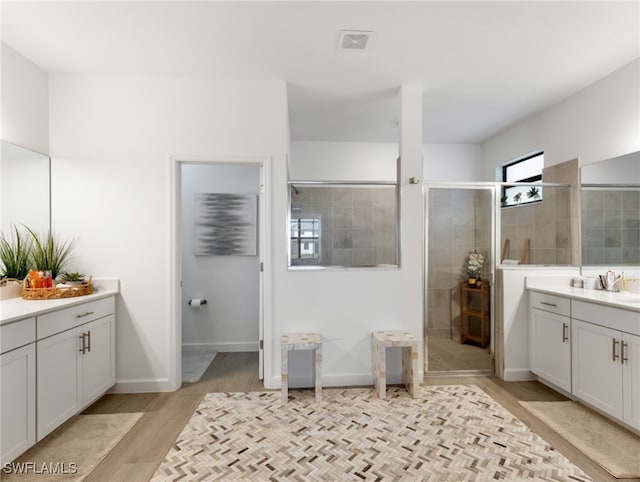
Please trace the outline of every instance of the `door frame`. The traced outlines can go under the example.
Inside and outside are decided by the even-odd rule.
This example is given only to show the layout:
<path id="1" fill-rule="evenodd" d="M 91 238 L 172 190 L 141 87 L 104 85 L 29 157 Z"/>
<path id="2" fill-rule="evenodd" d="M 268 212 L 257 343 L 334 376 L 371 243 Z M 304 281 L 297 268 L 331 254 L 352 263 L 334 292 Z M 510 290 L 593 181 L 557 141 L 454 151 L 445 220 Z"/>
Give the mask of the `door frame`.
<path id="1" fill-rule="evenodd" d="M 170 215 L 170 237 L 169 246 L 170 268 L 169 276 L 170 282 L 169 303 L 171 326 L 168 343 L 169 363 L 169 383 L 171 390 L 180 389 L 182 382 L 182 292 L 181 288 L 182 264 L 181 201 L 182 164 L 217 165 L 251 165 L 259 167 L 261 183 L 259 195 L 259 234 L 258 246 L 259 262 L 263 268 L 259 273 L 259 377 L 264 380 L 264 373 L 271 374 L 271 362 L 269 337 L 264 335 L 272 332 L 271 286 L 270 280 L 271 265 L 271 179 L 272 159 L 268 156 L 219 156 L 169 155 L 170 183 L 169 211 Z"/>
<path id="2" fill-rule="evenodd" d="M 428 294 L 429 238 L 429 193 L 431 189 L 489 190 L 491 195 L 491 238 L 489 251 L 491 256 L 490 271 L 490 281 L 491 285 L 490 298 L 490 325 L 491 329 L 490 346 L 492 365 L 492 373 L 496 374 L 497 358 L 501 355 L 496 352 L 496 302 L 497 298 L 496 287 L 497 248 L 496 241 L 499 230 L 498 202 L 497 191 L 499 184 L 492 182 L 423 182 L 423 225 L 424 247 L 423 284 L 424 288 L 423 293 L 423 330 L 424 334 L 423 343 L 425 347 L 424 364 L 424 375 L 437 375 L 441 373 L 449 376 L 452 372 L 429 372 L 428 367 L 428 348 L 424 342 L 427 338 L 427 323 L 429 298 Z"/>

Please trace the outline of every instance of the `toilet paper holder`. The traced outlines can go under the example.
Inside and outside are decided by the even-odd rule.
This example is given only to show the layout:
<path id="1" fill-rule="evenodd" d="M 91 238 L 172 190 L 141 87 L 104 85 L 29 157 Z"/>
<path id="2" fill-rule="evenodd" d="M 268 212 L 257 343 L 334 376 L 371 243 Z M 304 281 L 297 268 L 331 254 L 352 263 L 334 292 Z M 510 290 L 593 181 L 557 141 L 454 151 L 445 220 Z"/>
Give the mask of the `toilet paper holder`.
<path id="1" fill-rule="evenodd" d="M 192 302 L 197 301 L 201 302 L 199 304 L 197 303 L 194 304 L 200 306 L 205 305 L 207 304 L 207 300 L 205 299 L 200 300 L 196 299 L 190 299 L 188 302 L 189 305 L 192 305 Z"/>

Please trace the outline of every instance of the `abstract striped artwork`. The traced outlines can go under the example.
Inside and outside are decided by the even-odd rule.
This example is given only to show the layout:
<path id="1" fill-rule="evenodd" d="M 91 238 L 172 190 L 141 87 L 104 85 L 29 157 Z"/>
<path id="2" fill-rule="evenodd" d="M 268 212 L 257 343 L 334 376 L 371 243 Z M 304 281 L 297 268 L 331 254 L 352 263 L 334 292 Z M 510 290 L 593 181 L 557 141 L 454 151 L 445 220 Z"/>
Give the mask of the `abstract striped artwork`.
<path id="1" fill-rule="evenodd" d="M 194 220 L 195 230 L 194 255 L 257 255 L 257 194 L 205 193 L 195 193 L 194 198 L 195 215 Z"/>

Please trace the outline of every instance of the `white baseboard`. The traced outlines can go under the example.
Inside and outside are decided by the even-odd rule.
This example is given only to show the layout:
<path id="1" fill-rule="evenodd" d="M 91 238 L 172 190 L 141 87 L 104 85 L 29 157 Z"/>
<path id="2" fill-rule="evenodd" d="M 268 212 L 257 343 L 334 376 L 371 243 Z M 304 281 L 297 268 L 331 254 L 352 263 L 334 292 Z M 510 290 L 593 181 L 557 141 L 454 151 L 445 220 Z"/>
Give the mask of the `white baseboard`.
<path id="1" fill-rule="evenodd" d="M 162 392 L 169 392 L 174 391 L 177 389 L 171 385 L 169 379 L 165 378 L 159 379 L 139 379 L 117 380 L 115 385 L 107 393 L 139 393 Z"/>
<path id="2" fill-rule="evenodd" d="M 528 369 L 504 369 L 504 381 L 526 381 L 537 380 L 537 376 Z"/>
<path id="3" fill-rule="evenodd" d="M 182 343 L 182 349 L 186 351 L 209 350 L 213 350 L 219 352 L 255 352 L 259 351 L 259 345 L 257 341 L 255 342 L 232 342 L 210 343 Z"/>

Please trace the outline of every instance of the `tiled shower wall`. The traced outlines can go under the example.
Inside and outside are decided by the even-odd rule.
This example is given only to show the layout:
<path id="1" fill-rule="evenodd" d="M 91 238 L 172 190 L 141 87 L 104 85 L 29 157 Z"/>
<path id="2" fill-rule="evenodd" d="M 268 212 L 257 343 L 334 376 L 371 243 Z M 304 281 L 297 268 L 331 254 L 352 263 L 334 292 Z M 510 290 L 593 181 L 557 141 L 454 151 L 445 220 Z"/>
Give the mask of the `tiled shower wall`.
<path id="1" fill-rule="evenodd" d="M 501 253 L 506 239 L 510 240 L 508 252 L 506 258 L 520 260 L 522 255 L 525 239 L 529 239 L 529 248 L 527 252 L 526 264 L 554 264 L 580 266 L 580 238 L 578 218 L 580 209 L 579 194 L 579 166 L 578 159 L 544 167 L 542 175 L 544 183 L 567 183 L 569 187 L 544 187 L 542 203 L 501 208 L 501 221 L 502 229 L 500 240 L 499 253 Z"/>
<path id="2" fill-rule="evenodd" d="M 572 261 L 571 220 L 571 187 L 544 187 L 542 190 L 543 198 L 541 202 L 518 206 L 501 208 L 501 241 L 500 254 L 505 244 L 505 240 L 509 238 L 509 249 L 506 258 L 520 260 L 525 244 L 525 240 L 530 239 L 525 264 L 561 264 L 570 265 Z"/>
<path id="3" fill-rule="evenodd" d="M 429 189 L 428 236 L 428 244 L 427 328 L 428 336 L 433 337 L 458 336 L 459 310 L 458 286 L 460 282 L 466 279 L 465 264 L 469 253 L 476 250 L 485 256 L 485 271 L 489 269 L 491 233 L 491 214 L 492 206 L 490 190 L 456 189 L 437 189 Z"/>
<path id="4" fill-rule="evenodd" d="M 583 265 L 619 265 L 640 264 L 640 192 L 636 190 L 593 190 L 584 188 L 581 193 L 582 199 L 582 215 Z"/>
<path id="5" fill-rule="evenodd" d="M 320 259 L 291 260 L 291 265 L 355 266 L 396 265 L 396 193 L 395 186 L 366 186 L 348 187 L 326 186 L 308 186 L 296 185 L 291 194 L 291 216 L 303 218 L 321 217 L 320 252 Z"/>

